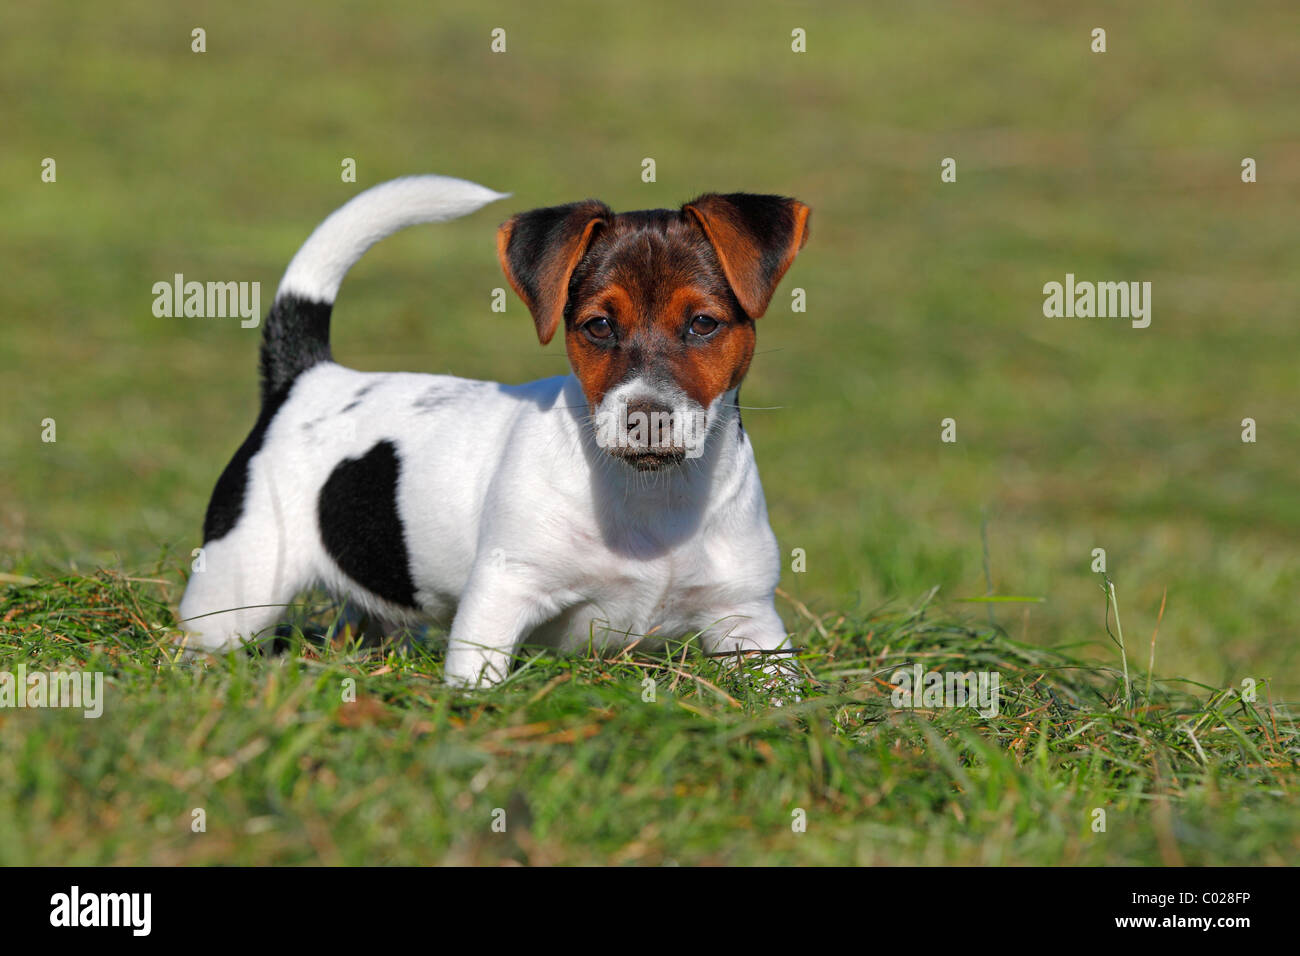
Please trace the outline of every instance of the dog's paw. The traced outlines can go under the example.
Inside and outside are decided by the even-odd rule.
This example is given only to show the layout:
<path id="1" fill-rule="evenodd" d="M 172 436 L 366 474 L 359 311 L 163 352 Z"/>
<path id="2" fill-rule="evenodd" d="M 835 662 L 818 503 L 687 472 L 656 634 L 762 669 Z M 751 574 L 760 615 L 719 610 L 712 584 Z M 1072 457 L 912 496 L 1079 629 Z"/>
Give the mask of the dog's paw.
<path id="1" fill-rule="evenodd" d="M 768 668 L 764 668 L 765 674 L 760 680 L 759 686 L 766 695 L 770 704 L 777 707 L 801 702 L 805 688 L 805 682 L 801 674 L 790 664 L 779 673 L 767 673 Z"/>
<path id="2" fill-rule="evenodd" d="M 787 655 L 765 655 L 761 663 L 750 661 L 740 665 L 748 671 L 746 681 L 774 706 L 797 703 L 802 700 L 806 682 L 802 671 L 795 660 Z"/>

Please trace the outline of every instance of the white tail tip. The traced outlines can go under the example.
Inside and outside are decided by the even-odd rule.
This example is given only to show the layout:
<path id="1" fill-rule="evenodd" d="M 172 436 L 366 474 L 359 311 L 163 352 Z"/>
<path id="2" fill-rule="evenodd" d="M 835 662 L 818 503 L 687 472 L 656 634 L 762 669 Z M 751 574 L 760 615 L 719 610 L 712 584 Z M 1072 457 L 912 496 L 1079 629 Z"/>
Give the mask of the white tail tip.
<path id="1" fill-rule="evenodd" d="M 370 246 L 389 235 L 411 225 L 452 220 L 464 216 L 508 195 L 465 180 L 436 175 L 419 175 L 390 180 L 360 193 L 325 219 L 315 230 L 292 259 L 281 282 L 277 296 L 292 294 L 311 301 L 332 303 L 347 272 Z"/>

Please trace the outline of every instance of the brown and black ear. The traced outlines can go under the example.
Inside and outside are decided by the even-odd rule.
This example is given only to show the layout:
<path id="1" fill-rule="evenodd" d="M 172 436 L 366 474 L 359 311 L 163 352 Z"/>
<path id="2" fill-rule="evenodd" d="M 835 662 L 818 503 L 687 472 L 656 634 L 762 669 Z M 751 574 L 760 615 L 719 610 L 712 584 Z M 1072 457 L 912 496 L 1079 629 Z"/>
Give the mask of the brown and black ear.
<path id="1" fill-rule="evenodd" d="M 613 212 L 595 199 L 582 202 L 534 210 L 516 215 L 500 227 L 497 238 L 498 258 L 508 281 L 533 315 L 540 341 L 544 346 L 551 340 L 560 324 L 566 303 L 570 278 L 598 229 L 612 220 Z"/>
<path id="2" fill-rule="evenodd" d="M 810 208 L 802 203 L 782 196 L 737 193 L 733 194 L 706 194 L 683 207 L 683 213 L 693 215 L 704 231 L 715 251 L 734 294 L 747 315 L 755 319 L 764 314 L 779 282 L 806 241 Z"/>

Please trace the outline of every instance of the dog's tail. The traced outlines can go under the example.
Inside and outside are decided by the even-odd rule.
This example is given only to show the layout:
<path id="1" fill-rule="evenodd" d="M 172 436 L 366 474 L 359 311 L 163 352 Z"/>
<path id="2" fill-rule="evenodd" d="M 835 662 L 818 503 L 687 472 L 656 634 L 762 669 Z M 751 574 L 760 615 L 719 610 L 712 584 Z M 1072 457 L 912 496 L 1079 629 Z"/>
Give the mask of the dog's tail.
<path id="1" fill-rule="evenodd" d="M 299 374 L 318 363 L 330 360 L 329 323 L 333 304 L 344 275 L 372 244 L 399 230 L 415 224 L 446 221 L 463 216 L 506 196 L 469 181 L 434 175 L 420 175 L 391 180 L 363 192 L 328 216 L 315 230 L 291 260 L 266 318 L 260 360 L 263 403 L 285 393 Z"/>

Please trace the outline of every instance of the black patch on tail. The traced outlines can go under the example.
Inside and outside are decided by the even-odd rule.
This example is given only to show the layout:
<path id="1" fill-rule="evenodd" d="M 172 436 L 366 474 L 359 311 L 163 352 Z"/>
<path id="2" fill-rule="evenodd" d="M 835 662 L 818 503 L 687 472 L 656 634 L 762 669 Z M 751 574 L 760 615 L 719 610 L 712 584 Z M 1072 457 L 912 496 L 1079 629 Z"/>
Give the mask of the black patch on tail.
<path id="1" fill-rule="evenodd" d="M 219 477 L 209 503 L 204 522 L 204 543 L 221 539 L 232 530 L 242 515 L 248 480 L 248 463 L 261 448 L 269 425 L 285 401 L 297 375 L 320 362 L 331 360 L 329 341 L 329 322 L 333 304 L 313 301 L 287 293 L 276 299 L 266 317 L 260 359 L 262 407 L 254 427 Z"/>
<path id="2" fill-rule="evenodd" d="M 318 363 L 332 360 L 329 342 L 329 326 L 333 303 L 311 301 L 291 294 L 277 296 L 266 318 L 260 358 L 262 396 L 264 404 L 290 387 L 299 374 Z"/>
<path id="3" fill-rule="evenodd" d="M 401 463 L 395 445 L 390 441 L 381 441 L 361 458 L 343 460 L 333 471 L 321 489 L 318 501 L 318 524 L 324 546 L 339 567 L 351 578 L 375 594 L 395 604 L 415 608 L 416 604 L 403 528 L 397 507 L 397 494 Z"/>

